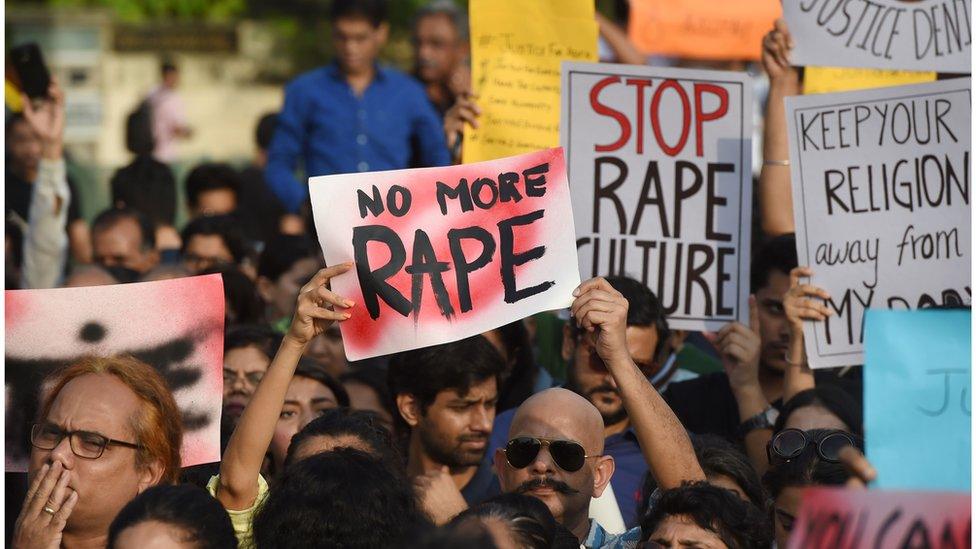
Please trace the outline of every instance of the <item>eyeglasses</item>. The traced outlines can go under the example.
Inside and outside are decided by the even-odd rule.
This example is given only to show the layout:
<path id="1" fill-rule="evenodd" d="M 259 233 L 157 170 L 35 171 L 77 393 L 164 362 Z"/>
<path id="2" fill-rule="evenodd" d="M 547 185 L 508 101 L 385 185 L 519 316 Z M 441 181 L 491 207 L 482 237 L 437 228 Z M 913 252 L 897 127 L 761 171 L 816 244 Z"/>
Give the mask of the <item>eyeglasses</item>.
<path id="1" fill-rule="evenodd" d="M 97 433 L 86 431 L 65 431 L 52 424 L 33 424 L 31 431 L 31 444 L 38 449 L 47 450 L 54 450 L 65 437 L 69 437 L 69 445 L 72 451 L 76 456 L 87 459 L 97 459 L 102 456 L 107 446 L 114 445 L 137 449 L 142 449 L 141 445 L 109 438 Z"/>
<path id="2" fill-rule="evenodd" d="M 583 447 L 580 443 L 569 440 L 557 440 L 524 436 L 515 438 L 509 441 L 505 449 L 506 459 L 511 466 L 517 469 L 521 469 L 530 465 L 536 458 L 539 452 L 543 447 L 547 447 L 556 465 L 567 472 L 576 472 L 582 468 L 587 458 L 600 457 L 599 455 L 587 456 Z"/>
<path id="3" fill-rule="evenodd" d="M 237 380 L 242 378 L 249 384 L 256 387 L 261 381 L 264 375 L 264 371 L 257 371 L 247 372 L 242 374 L 238 371 L 227 369 L 223 369 L 223 382 L 225 386 L 232 385 Z"/>
<path id="4" fill-rule="evenodd" d="M 788 462 L 800 456 L 808 445 L 815 444 L 820 458 L 828 463 L 840 463 L 839 455 L 842 449 L 848 446 L 859 447 L 858 443 L 851 434 L 841 431 L 831 431 L 818 440 L 813 439 L 808 433 L 798 429 L 784 429 L 774 436 L 767 445 L 767 455 L 769 462 L 773 463 L 774 458 L 784 462 Z"/>

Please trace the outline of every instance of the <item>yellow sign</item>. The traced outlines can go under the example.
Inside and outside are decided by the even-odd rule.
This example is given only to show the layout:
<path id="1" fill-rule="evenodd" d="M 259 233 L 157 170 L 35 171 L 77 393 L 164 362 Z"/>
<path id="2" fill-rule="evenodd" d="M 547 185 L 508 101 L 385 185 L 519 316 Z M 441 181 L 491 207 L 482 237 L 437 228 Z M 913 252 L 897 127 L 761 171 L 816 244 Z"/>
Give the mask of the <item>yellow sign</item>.
<path id="1" fill-rule="evenodd" d="M 882 69 L 829 67 L 807 66 L 804 71 L 804 94 L 812 94 L 850 91 L 936 81 L 936 72 L 924 72 Z"/>
<path id="2" fill-rule="evenodd" d="M 472 0 L 470 4 L 470 21 L 472 52 L 472 85 L 482 112 L 477 130 L 465 126 L 463 153 L 463 163 L 489 160 L 559 146 L 560 94 L 560 65 L 563 60 L 596 61 L 598 29 L 594 17 L 594 2 L 590 0 Z"/>

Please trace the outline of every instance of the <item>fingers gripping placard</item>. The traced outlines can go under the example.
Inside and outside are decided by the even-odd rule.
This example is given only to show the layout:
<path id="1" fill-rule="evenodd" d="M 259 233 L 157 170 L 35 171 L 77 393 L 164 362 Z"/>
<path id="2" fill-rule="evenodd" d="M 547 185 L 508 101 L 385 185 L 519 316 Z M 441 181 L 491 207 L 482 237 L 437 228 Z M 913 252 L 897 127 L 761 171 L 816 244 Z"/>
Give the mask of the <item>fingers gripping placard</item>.
<path id="1" fill-rule="evenodd" d="M 562 149 L 552 149 L 498 160 L 458 166 L 317 177 L 310 179 L 310 191 L 316 226 L 328 265 L 355 261 L 356 271 L 331 280 L 333 291 L 354 301 L 350 319 L 341 324 L 347 358 L 355 360 L 457 340 L 474 335 L 534 313 L 569 306 L 572 290 L 579 284 L 570 199 Z"/>

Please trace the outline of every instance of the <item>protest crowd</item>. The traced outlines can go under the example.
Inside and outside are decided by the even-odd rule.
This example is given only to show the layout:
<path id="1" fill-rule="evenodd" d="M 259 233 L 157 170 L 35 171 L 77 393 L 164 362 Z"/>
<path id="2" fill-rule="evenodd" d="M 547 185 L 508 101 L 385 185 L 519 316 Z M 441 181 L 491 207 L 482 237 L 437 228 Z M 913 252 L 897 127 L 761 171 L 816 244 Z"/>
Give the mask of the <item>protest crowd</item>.
<path id="1" fill-rule="evenodd" d="M 12 547 L 201 547 L 730 548 L 791 547 L 806 492 L 820 486 L 872 492 L 878 464 L 867 460 L 864 362 L 811 368 L 810 339 L 817 325 L 842 331 L 836 295 L 811 281 L 821 266 L 801 260 L 818 228 L 835 221 L 796 217 L 796 150 L 786 102 L 803 95 L 804 69 L 791 63 L 796 40 L 783 17 L 766 29 L 755 59 L 706 61 L 647 55 L 628 37 L 626 20 L 586 19 L 598 33 L 600 77 L 564 71 L 562 88 L 614 124 L 609 131 L 571 130 L 563 111 L 563 150 L 473 175 L 476 147 L 490 147 L 476 132 L 492 122 L 484 68 L 472 62 L 476 20 L 452 2 L 433 0 L 412 19 L 413 72 L 400 72 L 379 58 L 389 30 L 385 0 L 331 0 L 330 20 L 335 58 L 287 83 L 280 111 L 255 120 L 253 163 L 242 170 L 220 162 L 200 163 L 179 182 L 170 166 L 180 141 L 194 134 L 179 97 L 179 65 L 163 63 L 160 84 L 127 118 L 124 140 L 134 159 L 110 178 L 111 205 L 89 223 L 80 216 L 64 162 L 65 95 L 55 78 L 43 99 L 25 97 L 6 121 L 6 316 L 41 314 L 11 300 L 37 290 L 95 298 L 144 283 L 160 285 L 208 275 L 222 286 L 222 403 L 212 431 L 184 404 L 200 376 L 158 366 L 159 355 L 195 356 L 197 342 L 157 348 L 154 333 L 129 334 L 123 353 L 86 352 L 57 367 L 41 368 L 61 347 L 38 350 L 48 337 L 110 342 L 125 324 L 86 324 L 76 335 L 66 323 L 41 324 L 37 353 L 13 366 L 7 335 L 7 544 Z M 741 85 L 697 84 L 683 101 L 695 111 L 676 147 L 672 128 L 654 112 L 680 84 L 634 83 L 624 65 L 693 70 L 692 80 L 738 72 Z M 708 168 L 680 162 L 676 174 L 623 157 L 655 148 L 712 154 L 708 134 L 729 108 L 742 118 L 731 134 L 760 144 L 754 169 L 752 148 L 709 158 Z M 927 188 L 873 194 L 868 207 L 863 188 L 881 188 L 879 167 L 872 182 L 838 169 L 826 205 L 839 213 L 909 200 L 913 216 L 936 206 Z M 518 243 L 534 218 L 565 234 L 592 276 L 529 270 L 540 254 L 562 254 L 557 244 Z M 697 223 L 723 247 L 657 248 L 622 238 L 660 216 L 665 237 L 678 237 L 683 223 Z M 734 219 L 714 211 L 726 204 L 714 185 L 734 169 L 749 190 Z M 944 158 L 945 199 L 968 202 L 969 150 L 963 165 Z M 827 153 L 832 131 L 848 141 L 841 115 L 822 116 L 802 154 Z M 335 189 L 359 175 L 410 168 L 470 171 L 393 173 L 391 191 L 369 179 L 345 202 Z M 369 216 L 390 224 L 346 231 L 361 246 L 338 261 L 329 244 L 337 226 L 364 223 Z M 938 103 L 928 123 L 930 139 L 957 137 L 950 117 L 970 117 Z M 647 198 L 653 183 L 707 196 L 707 209 L 682 209 L 681 198 Z M 438 210 L 483 220 L 446 239 L 430 220 Z M 576 220 L 529 215 L 533 201 L 571 199 Z M 499 301 L 486 328 L 452 335 L 487 298 Z M 636 114 L 608 106 L 623 88 L 643 99 Z M 528 315 L 512 316 L 505 307 L 540 300 L 557 290 L 562 293 Z M 576 186 L 593 187 L 584 168 L 596 172 L 596 196 L 581 214 Z M 212 458 L 186 461 L 203 443 L 188 436 L 211 432 Z M 685 304 L 702 293 L 709 299 L 702 324 Z M 426 200 L 409 179 L 428 173 L 431 192 Z M 627 176 L 644 194 L 614 195 Z M 177 226 L 177 185 L 190 219 Z M 968 309 L 969 297 L 925 305 Z M 603 156 L 577 161 L 583 140 Z M 969 251 L 968 236 L 935 249 Z M 127 304 L 136 316 L 156 314 L 146 302 Z M 32 368 L 44 370 L 21 385 L 10 377 Z M 502 270 L 481 269 L 497 248 Z M 932 173 L 926 156 L 909 172 Z M 491 217 L 494 206 L 509 208 L 506 219 Z M 554 281 L 534 286 L 530 272 Z M 939 73 L 937 85 L 963 75 Z M 559 113 L 559 100 L 539 110 Z M 903 253 L 916 253 L 907 233 Z"/>

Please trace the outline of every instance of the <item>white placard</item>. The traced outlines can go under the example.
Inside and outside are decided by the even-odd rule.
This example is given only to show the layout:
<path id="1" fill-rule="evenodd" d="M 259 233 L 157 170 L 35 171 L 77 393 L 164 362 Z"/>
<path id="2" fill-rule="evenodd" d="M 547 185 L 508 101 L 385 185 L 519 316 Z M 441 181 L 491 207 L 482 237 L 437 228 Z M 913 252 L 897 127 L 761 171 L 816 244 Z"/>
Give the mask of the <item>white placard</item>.
<path id="1" fill-rule="evenodd" d="M 863 364 L 863 316 L 866 308 L 910 309 L 971 303 L 971 247 L 970 172 L 971 84 L 969 77 L 924 84 L 854 92 L 791 97 L 786 99 L 798 256 L 800 265 L 808 265 L 814 272 L 811 283 L 827 290 L 832 298 L 826 303 L 836 313 L 825 322 L 808 322 L 804 328 L 807 355 L 812 368 Z"/>
<path id="2" fill-rule="evenodd" d="M 712 331 L 733 320 L 747 322 L 752 191 L 751 169 L 752 99 L 750 78 L 743 73 L 652 68 L 641 66 L 565 62 L 562 67 L 563 98 L 561 140 L 566 152 L 572 197 L 581 277 L 627 275 L 645 283 L 660 298 L 672 328 Z"/>

